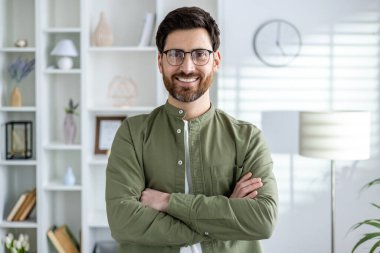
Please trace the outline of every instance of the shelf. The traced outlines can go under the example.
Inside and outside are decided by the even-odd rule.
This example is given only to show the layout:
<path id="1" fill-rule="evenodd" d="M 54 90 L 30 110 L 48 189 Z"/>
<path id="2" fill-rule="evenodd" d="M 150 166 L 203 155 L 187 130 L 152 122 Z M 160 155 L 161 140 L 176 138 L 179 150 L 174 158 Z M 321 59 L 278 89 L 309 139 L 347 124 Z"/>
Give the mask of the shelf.
<path id="1" fill-rule="evenodd" d="M 106 158 L 102 159 L 93 159 L 89 161 L 89 165 L 92 166 L 106 166 L 108 163 L 108 159 Z"/>
<path id="2" fill-rule="evenodd" d="M 32 53 L 36 52 L 36 49 L 33 47 L 17 48 L 19 47 L 3 47 L 5 48 L 0 48 L 0 52 L 12 53 L 25 52 Z"/>
<path id="3" fill-rule="evenodd" d="M 126 46 L 128 47 L 90 47 L 89 51 L 92 52 L 157 52 L 157 51 L 156 47 L 132 47 Z"/>
<path id="4" fill-rule="evenodd" d="M 2 221 L 0 224 L 0 228 L 37 228 L 37 225 L 36 220 L 27 220 L 25 221 L 12 221 L 14 222 Z"/>
<path id="5" fill-rule="evenodd" d="M 37 164 L 36 160 L 0 160 L 0 165 L 7 166 L 36 166 Z"/>
<path id="6" fill-rule="evenodd" d="M 109 226 L 106 213 L 105 211 L 103 212 L 99 210 L 96 210 L 92 215 L 92 216 L 89 221 L 89 226 L 92 228 L 109 228 Z"/>
<path id="7" fill-rule="evenodd" d="M 81 69 L 72 69 L 68 70 L 52 69 L 47 69 L 43 72 L 46 74 L 81 74 Z"/>
<path id="8" fill-rule="evenodd" d="M 47 191 L 80 191 L 82 190 L 82 186 L 81 185 L 67 186 L 61 183 L 55 182 L 53 182 L 48 184 L 43 188 Z"/>
<path id="9" fill-rule="evenodd" d="M 63 27 L 61 28 L 46 28 L 44 31 L 44 32 L 49 33 L 79 33 L 81 32 L 81 28 L 73 27 Z"/>
<path id="10" fill-rule="evenodd" d="M 95 113 L 114 113 L 112 112 L 119 113 L 125 113 L 132 112 L 145 113 L 150 112 L 155 109 L 155 107 L 145 106 L 131 106 L 129 107 L 93 107 L 89 108 L 89 111 Z"/>
<path id="11" fill-rule="evenodd" d="M 49 150 L 81 150 L 82 148 L 83 147 L 79 144 L 71 144 L 55 143 L 51 143 L 44 146 L 44 149 Z"/>
<path id="12" fill-rule="evenodd" d="M 0 112 L 36 112 L 36 107 L 32 106 L 15 107 L 2 106 L 1 108 L 0 106 Z"/>

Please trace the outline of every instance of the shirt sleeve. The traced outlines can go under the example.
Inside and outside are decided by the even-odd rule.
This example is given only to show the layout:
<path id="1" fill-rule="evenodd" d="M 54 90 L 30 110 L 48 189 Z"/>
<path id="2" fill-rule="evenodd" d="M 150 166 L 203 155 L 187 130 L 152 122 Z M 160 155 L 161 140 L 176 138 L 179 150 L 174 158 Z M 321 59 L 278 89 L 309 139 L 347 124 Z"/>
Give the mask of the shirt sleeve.
<path id="1" fill-rule="evenodd" d="M 118 130 L 112 145 L 111 153 L 109 159 L 106 172 L 106 204 L 108 221 L 112 235 L 119 243 L 127 243 L 154 246 L 185 246 L 211 239 L 198 233 L 180 220 L 169 215 L 142 205 L 139 201 L 141 193 L 145 188 L 145 182 L 143 169 L 139 163 L 134 145 L 132 144 L 131 135 L 127 123 L 123 122 L 122 126 Z"/>
<path id="2" fill-rule="evenodd" d="M 230 199 L 225 196 L 218 196 L 192 195 L 180 193 L 175 193 L 171 194 L 169 202 L 168 213 L 174 217 L 181 220 L 197 232 L 219 240 L 259 240 L 269 238 L 274 230 L 277 214 L 277 210 L 278 194 L 276 181 L 272 171 L 273 165 L 270 154 L 262 137 L 259 131 L 247 140 L 250 140 L 242 150 L 237 151 L 245 153 L 243 174 L 251 171 L 254 177 L 261 177 L 263 185 L 258 191 L 257 197 L 253 199 L 234 198 Z"/>

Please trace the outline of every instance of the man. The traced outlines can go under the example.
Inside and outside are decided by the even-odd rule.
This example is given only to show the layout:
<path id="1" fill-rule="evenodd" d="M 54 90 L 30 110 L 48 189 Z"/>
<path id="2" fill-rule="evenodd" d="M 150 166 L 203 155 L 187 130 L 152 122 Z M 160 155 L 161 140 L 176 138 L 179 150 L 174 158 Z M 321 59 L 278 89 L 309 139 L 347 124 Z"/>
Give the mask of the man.
<path id="1" fill-rule="evenodd" d="M 273 230 L 277 214 L 277 190 L 276 183 L 272 170 L 272 160 L 259 130 L 251 124 L 236 120 L 214 107 L 210 101 L 209 90 L 213 77 L 220 65 L 219 38 L 219 29 L 213 18 L 205 11 L 196 7 L 175 9 L 167 15 L 158 28 L 156 39 L 158 50 L 158 66 L 169 94 L 166 104 L 157 108 L 149 114 L 129 117 L 118 130 L 113 143 L 106 174 L 106 192 L 107 214 L 112 235 L 120 244 L 119 252 L 182 252 L 202 253 L 247 252 L 257 253 L 262 252 L 258 240 L 268 238 Z"/>

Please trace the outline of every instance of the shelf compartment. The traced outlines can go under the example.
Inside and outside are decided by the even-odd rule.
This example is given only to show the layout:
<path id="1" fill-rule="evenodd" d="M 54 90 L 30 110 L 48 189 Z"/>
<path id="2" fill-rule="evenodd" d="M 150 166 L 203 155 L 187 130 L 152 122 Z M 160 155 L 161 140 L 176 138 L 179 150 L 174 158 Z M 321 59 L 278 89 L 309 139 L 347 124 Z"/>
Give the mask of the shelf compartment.
<path id="1" fill-rule="evenodd" d="M 73 99 L 74 103 L 79 103 L 78 112 L 80 112 L 83 103 L 80 100 L 81 88 L 80 75 L 68 75 L 66 74 L 62 75 L 44 75 L 43 90 L 46 91 L 46 98 L 43 102 L 43 108 L 46 120 L 44 126 L 47 138 L 44 143 L 49 144 L 48 148 L 63 149 L 80 149 L 81 131 L 81 117 L 74 114 L 74 119 L 76 123 L 76 134 L 74 142 L 75 146 L 69 145 L 62 145 L 64 142 L 64 121 L 66 114 L 65 109 L 68 105 L 70 99 Z"/>
<path id="2" fill-rule="evenodd" d="M 98 73 L 95 75 L 88 75 L 86 78 L 89 84 L 88 95 L 89 108 L 98 107 L 111 107 L 113 103 L 109 93 L 111 84 L 114 78 L 118 76 L 124 76 L 133 80 L 136 86 L 137 94 L 129 104 L 130 107 L 154 107 L 157 101 L 156 97 L 157 91 L 156 68 L 148 68 L 143 66 L 156 66 L 156 55 L 149 52 L 128 53 L 128 55 L 112 52 L 113 53 L 95 54 L 91 54 L 89 57 L 89 73 Z"/>
<path id="3" fill-rule="evenodd" d="M 78 57 L 72 57 L 73 61 L 73 69 L 80 69 L 80 54 L 81 48 L 80 37 L 80 33 L 70 31 L 66 31 L 68 32 L 62 30 L 61 32 L 47 33 L 45 35 L 47 42 L 47 44 L 44 52 L 47 57 L 47 66 L 44 67 L 47 69 L 52 69 L 56 68 L 56 61 L 58 57 L 50 55 L 51 52 L 59 41 L 66 39 L 72 40 L 75 46 L 78 53 Z"/>
<path id="4" fill-rule="evenodd" d="M 46 27 L 52 28 L 69 27 L 80 27 L 80 11 L 82 10 L 81 5 L 81 1 L 75 0 L 45 0 L 46 12 L 47 14 Z"/>
<path id="5" fill-rule="evenodd" d="M 0 47 L 6 48 L 7 47 L 13 47 L 14 43 L 19 39 L 26 39 L 29 47 L 35 47 L 35 9 L 36 1 L 11 0 L 13 1 L 2 1 L 1 8 L 2 9 L 1 14 L 0 21 L 2 25 L 2 29 L 0 29 Z"/>

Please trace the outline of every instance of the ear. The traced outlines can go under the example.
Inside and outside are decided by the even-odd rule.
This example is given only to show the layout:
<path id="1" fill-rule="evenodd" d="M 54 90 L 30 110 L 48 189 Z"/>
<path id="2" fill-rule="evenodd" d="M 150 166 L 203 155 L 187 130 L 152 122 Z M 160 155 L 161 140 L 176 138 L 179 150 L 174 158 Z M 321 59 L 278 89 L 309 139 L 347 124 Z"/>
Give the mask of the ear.
<path id="1" fill-rule="evenodd" d="M 158 52 L 157 61 L 158 59 L 158 67 L 161 74 L 163 73 L 162 64 L 162 54 Z"/>
<path id="2" fill-rule="evenodd" d="M 220 52 L 218 49 L 218 51 L 214 53 L 213 70 L 214 72 L 218 72 L 216 71 L 218 70 L 220 66 L 221 58 Z"/>

